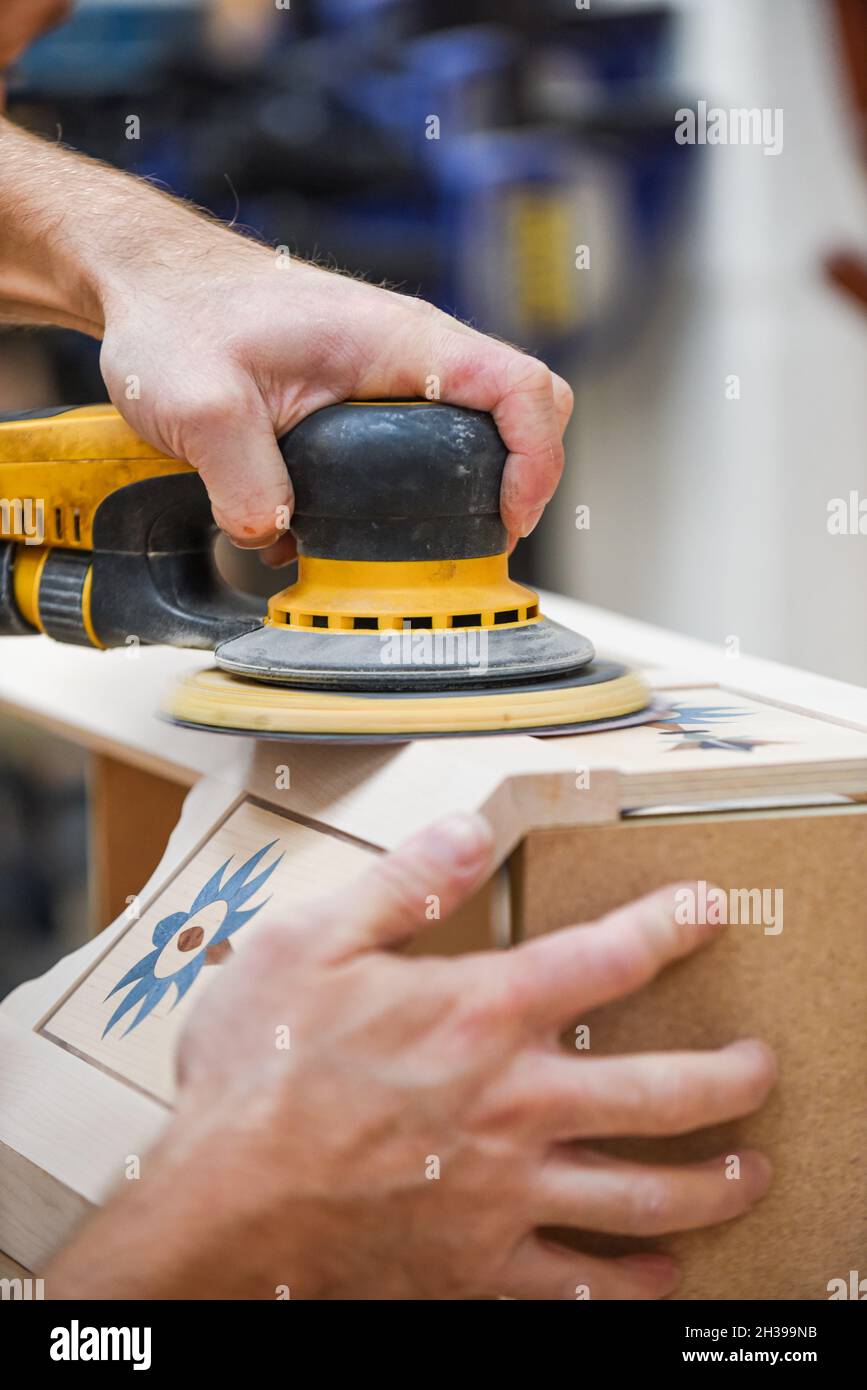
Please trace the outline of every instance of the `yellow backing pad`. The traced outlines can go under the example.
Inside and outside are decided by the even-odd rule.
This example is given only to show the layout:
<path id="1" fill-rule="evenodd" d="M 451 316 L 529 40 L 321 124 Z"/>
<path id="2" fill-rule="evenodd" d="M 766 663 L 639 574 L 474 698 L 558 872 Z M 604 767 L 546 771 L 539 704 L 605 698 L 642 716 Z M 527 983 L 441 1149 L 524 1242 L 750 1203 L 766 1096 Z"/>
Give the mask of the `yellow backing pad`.
<path id="1" fill-rule="evenodd" d="M 442 695 L 368 695 L 293 689 L 241 678 L 215 668 L 189 675 L 172 691 L 164 710 L 172 718 L 188 724 L 262 734 L 351 735 L 394 735 L 451 734 L 535 728 L 609 720 L 634 713 L 648 706 L 651 693 L 639 676 L 631 671 L 608 681 L 572 686 Z"/>

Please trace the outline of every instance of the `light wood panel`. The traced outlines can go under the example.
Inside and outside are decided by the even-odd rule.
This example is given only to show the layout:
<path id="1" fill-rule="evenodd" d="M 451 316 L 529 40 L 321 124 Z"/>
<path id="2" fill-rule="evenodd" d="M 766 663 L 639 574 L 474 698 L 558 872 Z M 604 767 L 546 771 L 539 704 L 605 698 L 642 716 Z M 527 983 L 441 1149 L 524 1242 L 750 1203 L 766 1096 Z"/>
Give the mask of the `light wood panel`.
<path id="1" fill-rule="evenodd" d="M 676 747 L 677 730 L 649 729 L 548 740 L 519 737 L 453 739 L 385 749 L 261 743 L 171 728 L 156 716 L 165 685 L 203 660 L 200 655 L 165 650 L 97 654 L 32 639 L 4 639 L 0 705 L 144 771 L 194 786 L 159 867 L 140 893 L 139 937 L 175 907 L 172 884 L 190 891 L 200 868 L 214 861 L 207 844 L 250 795 L 292 824 L 284 835 L 313 889 L 358 868 L 349 846 L 367 859 L 450 810 L 479 810 L 492 824 L 500 864 L 530 835 L 513 875 L 512 906 L 523 930 L 546 930 L 592 914 L 677 873 L 740 886 L 785 883 L 788 921 L 781 937 L 727 936 L 701 959 L 678 967 L 638 998 L 593 1020 L 594 1047 L 699 1044 L 754 1030 L 778 1045 L 785 1065 L 781 1090 L 762 1117 L 742 1130 L 776 1154 L 782 1179 L 764 1207 L 734 1227 L 677 1241 L 687 1263 L 686 1296 L 814 1297 L 821 1282 L 853 1268 L 852 1237 L 862 1237 L 863 1181 L 843 1160 L 863 1150 L 861 1082 L 854 1074 L 863 1034 L 852 1038 L 863 996 L 864 806 L 795 813 L 784 808 L 793 799 L 863 798 L 867 790 L 867 698 L 862 690 L 744 658 L 734 661 L 701 644 L 547 596 L 550 615 L 587 631 L 602 649 L 649 668 L 661 699 L 727 706 L 749 704 L 749 716 L 713 722 L 713 731 L 737 739 L 748 721 L 760 747 Z M 0 1008 L 0 1249 L 35 1270 L 86 1209 L 123 1178 L 125 1155 L 145 1152 L 168 1118 L 173 1016 L 154 1013 L 153 1056 L 109 1074 L 101 1040 L 108 990 L 118 979 L 115 967 L 141 958 L 146 944 L 121 920 L 41 978 L 16 991 Z M 463 920 L 449 925 L 430 949 L 464 950 L 508 935 L 501 876 Z M 761 797 L 774 808 L 766 814 L 707 814 L 703 806 Z M 706 1141 L 689 1137 L 672 1145 L 674 1155 L 686 1158 Z M 659 815 L 674 800 L 693 806 L 689 816 Z M 200 854 L 189 883 L 180 876 Z M 740 1143 L 741 1130 L 718 1141 Z M 643 816 L 619 819 L 639 806 Z"/>
<path id="2" fill-rule="evenodd" d="M 132 651 L 95 652 L 56 643 L 41 637 L 4 637 L 0 667 L 0 706 L 100 752 L 106 752 L 190 786 L 200 776 L 214 776 L 240 756 L 240 747 L 253 741 L 173 727 L 158 716 L 164 694 L 174 681 L 211 663 L 203 653 L 170 648 L 144 648 Z M 718 647 L 555 594 L 541 593 L 543 609 L 550 617 L 590 636 L 601 655 L 642 667 L 658 687 L 710 684 L 867 730 L 867 696 L 864 689 L 743 654 L 734 658 Z"/>
<path id="3" fill-rule="evenodd" d="M 268 923 L 285 924 L 288 930 L 300 919 L 304 903 L 364 871 L 373 852 L 344 840 L 336 840 L 248 801 L 243 803 L 208 838 L 141 913 L 116 939 L 44 1021 L 40 1032 L 115 1076 L 169 1105 L 175 1095 L 174 1054 L 176 1040 L 209 977 L 245 946 L 255 931 Z M 115 994 L 116 986 L 143 961 L 142 974 Z M 130 998 L 139 1001 L 105 1032 L 118 1008 L 127 1008 Z M 248 898 L 248 885 L 267 872 L 261 887 Z M 159 1001 L 143 1019 L 138 1016 L 155 1000 Z M 269 850 L 254 864 L 250 862 L 269 845 Z M 160 937 L 161 925 L 166 933 L 165 944 Z M 240 914 L 256 913 L 246 921 Z"/>
<path id="4" fill-rule="evenodd" d="M 139 895 L 137 919 L 124 914 L 100 935 L 57 963 L 45 976 L 19 987 L 0 1006 L 0 1249 L 35 1270 L 43 1268 L 51 1251 L 66 1239 L 90 1207 L 126 1178 L 128 1156 L 143 1157 L 169 1118 L 177 1033 L 209 970 L 224 967 L 219 959 L 206 967 L 176 1010 L 170 1008 L 175 986 L 154 1012 L 125 1038 L 120 1027 L 101 1037 L 106 1023 L 125 990 L 110 1000 L 106 997 L 131 964 L 153 951 L 153 927 L 175 912 L 187 912 L 206 879 L 230 857 L 229 875 L 256 850 L 275 840 L 274 850 L 262 858 L 263 869 L 282 851 L 284 857 L 265 885 L 242 906 L 249 909 L 270 895 L 270 900 L 231 937 L 232 950 L 240 950 L 258 920 L 290 920 L 313 898 L 345 884 L 374 861 L 378 850 L 330 828 L 293 819 L 273 805 L 280 797 L 269 765 L 259 769 L 262 789 L 270 789 L 271 809 L 248 799 L 245 788 L 249 769 L 239 768 L 235 785 L 226 780 L 201 781 L 189 794 L 162 861 Z M 412 943 L 415 954 L 483 949 L 510 936 L 500 880 L 495 879 L 447 923 L 434 923 Z M 213 921 L 199 915 L 182 926 L 213 931 Z"/>

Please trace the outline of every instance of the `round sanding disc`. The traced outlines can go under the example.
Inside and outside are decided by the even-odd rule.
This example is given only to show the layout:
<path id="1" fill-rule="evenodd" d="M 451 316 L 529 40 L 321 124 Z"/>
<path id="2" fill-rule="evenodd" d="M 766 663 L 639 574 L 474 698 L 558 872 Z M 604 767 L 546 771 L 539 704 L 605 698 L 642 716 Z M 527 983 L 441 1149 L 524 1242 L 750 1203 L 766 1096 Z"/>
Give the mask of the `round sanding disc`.
<path id="1" fill-rule="evenodd" d="M 483 692 L 449 691 L 422 693 L 319 691 L 310 688 L 296 689 L 234 676 L 220 669 L 207 669 L 189 675 L 172 691 L 163 711 L 175 722 L 203 729 L 286 739 L 394 741 L 461 734 L 575 731 L 636 715 L 650 706 L 650 691 L 637 674 L 612 663 L 595 662 L 569 677 Z"/>

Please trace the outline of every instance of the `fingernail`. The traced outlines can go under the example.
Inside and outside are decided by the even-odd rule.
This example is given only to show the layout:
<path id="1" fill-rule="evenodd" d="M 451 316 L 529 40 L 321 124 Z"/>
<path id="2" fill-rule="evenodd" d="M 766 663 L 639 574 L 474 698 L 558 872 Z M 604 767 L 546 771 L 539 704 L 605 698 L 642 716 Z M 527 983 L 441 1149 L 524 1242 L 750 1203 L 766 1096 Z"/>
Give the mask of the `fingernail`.
<path id="1" fill-rule="evenodd" d="M 736 1040 L 728 1045 L 729 1050 L 738 1050 L 743 1054 L 745 1061 L 751 1054 L 752 1060 L 762 1062 L 768 1070 L 770 1082 L 776 1081 L 778 1074 L 778 1065 L 776 1055 L 766 1042 L 759 1038 L 745 1038 Z"/>
<path id="2" fill-rule="evenodd" d="M 468 867 L 490 853 L 492 845 L 492 835 L 488 824 L 482 817 L 471 814 L 458 813 L 436 823 L 425 836 L 428 848 L 433 849 L 434 855 L 452 864 Z"/>
<path id="3" fill-rule="evenodd" d="M 528 537 L 536 527 L 542 516 L 545 509 L 544 505 L 535 509 L 528 514 L 520 534 L 522 538 Z"/>
<path id="4" fill-rule="evenodd" d="M 773 1176 L 773 1166 L 767 1157 L 761 1152 L 754 1150 L 750 1150 L 742 1156 L 748 1159 L 753 1181 L 752 1186 L 752 1200 L 757 1201 L 765 1195 Z"/>
<path id="5" fill-rule="evenodd" d="M 250 525 L 242 525 L 238 527 L 235 519 L 228 517 L 217 508 L 212 506 L 212 514 L 217 525 L 228 537 L 232 544 L 241 549 L 262 549 L 276 543 L 285 532 L 277 529 L 266 531 L 261 531 Z"/>
<path id="6" fill-rule="evenodd" d="M 277 543 L 280 538 L 280 532 L 258 534 L 249 527 L 249 534 L 232 534 L 221 525 L 220 529 L 224 531 L 228 538 L 235 547 L 244 550 L 260 550 L 265 549 Z"/>

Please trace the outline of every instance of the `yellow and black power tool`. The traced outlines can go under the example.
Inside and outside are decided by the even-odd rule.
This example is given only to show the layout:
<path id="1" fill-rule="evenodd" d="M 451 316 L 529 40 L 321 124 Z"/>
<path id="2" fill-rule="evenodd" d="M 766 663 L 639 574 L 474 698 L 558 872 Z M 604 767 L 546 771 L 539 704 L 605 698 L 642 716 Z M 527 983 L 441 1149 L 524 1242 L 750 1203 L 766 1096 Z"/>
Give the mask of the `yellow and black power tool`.
<path id="1" fill-rule="evenodd" d="M 56 640 L 102 648 L 125 644 L 132 634 L 142 642 L 209 648 L 262 622 L 256 604 L 225 587 L 212 561 L 214 525 L 208 500 L 195 469 L 163 455 L 136 436 L 112 406 L 91 406 L 0 417 L 0 634 L 42 632 Z"/>
<path id="2" fill-rule="evenodd" d="M 381 741 L 463 733 L 517 732 L 556 733 L 638 721 L 650 702 L 644 682 L 621 666 L 597 661 L 590 641 L 541 615 L 537 594 L 510 578 L 498 497 L 506 452 L 491 416 L 438 402 L 347 402 L 311 414 L 279 442 L 296 495 L 292 525 L 299 551 L 297 580 L 264 605 L 229 588 L 218 575 L 213 554 L 215 527 L 204 485 L 193 467 L 158 452 L 135 435 L 111 406 L 96 406 L 36 412 L 0 420 L 0 634 L 44 633 L 60 641 L 107 649 L 135 642 L 215 649 L 216 668 L 195 671 L 172 693 L 166 710 L 173 720 L 198 727 L 278 737 Z"/>

